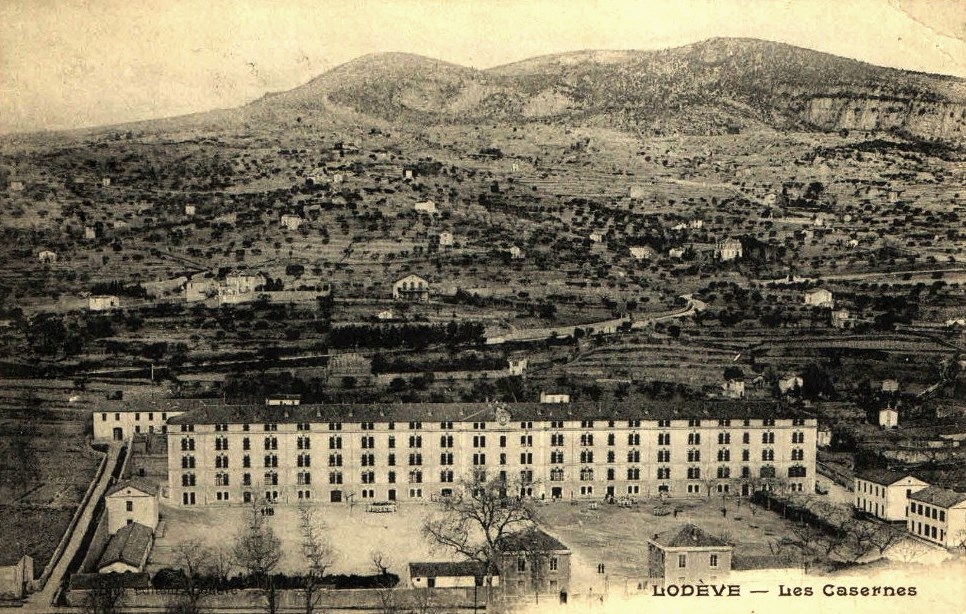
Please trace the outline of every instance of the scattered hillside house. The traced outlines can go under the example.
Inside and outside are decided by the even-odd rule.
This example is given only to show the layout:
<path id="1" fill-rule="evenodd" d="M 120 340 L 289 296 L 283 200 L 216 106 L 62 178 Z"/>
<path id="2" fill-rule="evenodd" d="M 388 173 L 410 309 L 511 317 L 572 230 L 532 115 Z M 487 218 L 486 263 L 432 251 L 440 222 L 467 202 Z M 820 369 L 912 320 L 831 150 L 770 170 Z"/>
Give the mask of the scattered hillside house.
<path id="1" fill-rule="evenodd" d="M 804 294 L 804 304 L 817 307 L 830 308 L 834 306 L 833 294 L 829 290 L 822 288 L 810 290 Z"/>
<path id="2" fill-rule="evenodd" d="M 505 536 L 497 544 L 501 559 L 502 586 L 507 595 L 525 595 L 539 593 L 559 594 L 562 602 L 569 591 L 571 575 L 571 551 L 558 540 L 540 529 L 529 529 Z"/>
<path id="3" fill-rule="evenodd" d="M 680 247 L 676 248 L 670 248 L 668 254 L 670 258 L 681 259 L 685 253 L 685 249 Z"/>
<path id="4" fill-rule="evenodd" d="M 909 510 L 907 524 L 907 532 L 947 548 L 961 547 L 966 539 L 966 493 L 959 492 L 934 486 L 929 487 L 912 493 L 909 497 Z"/>
<path id="5" fill-rule="evenodd" d="M 831 326 L 838 329 L 850 329 L 853 325 L 853 321 L 850 312 L 845 309 L 840 309 L 831 311 Z"/>
<path id="6" fill-rule="evenodd" d="M 517 259 L 517 260 L 525 258 L 525 252 L 518 246 L 514 245 L 509 248 L 509 253 L 512 259 Z"/>
<path id="7" fill-rule="evenodd" d="M 517 359 L 508 359 L 508 375 L 513 376 L 523 376 L 528 366 L 528 359 L 524 358 Z"/>
<path id="8" fill-rule="evenodd" d="M 593 231 L 589 236 L 589 241 L 596 243 L 602 242 L 604 239 L 604 233 L 600 231 Z"/>
<path id="9" fill-rule="evenodd" d="M 214 298 L 218 293 L 218 285 L 214 280 L 204 279 L 196 280 L 187 281 L 185 285 L 185 298 L 186 302 L 195 302 L 204 301 L 210 298 Z"/>
<path id="10" fill-rule="evenodd" d="M 89 297 L 88 308 L 91 311 L 105 311 L 120 308 L 120 300 L 117 296 L 109 295 L 94 295 Z"/>
<path id="11" fill-rule="evenodd" d="M 109 177 L 105 177 L 101 179 L 101 183 L 103 187 L 109 187 L 111 184 L 111 178 Z"/>
<path id="12" fill-rule="evenodd" d="M 300 226 L 302 222 L 302 218 L 300 216 L 293 214 L 285 214 L 281 216 L 280 222 L 281 226 L 289 230 L 297 230 Z"/>
<path id="13" fill-rule="evenodd" d="M 743 380 L 729 379 L 722 384 L 722 393 L 724 397 L 736 399 L 743 398 L 745 395 L 745 383 Z"/>
<path id="14" fill-rule="evenodd" d="M 540 392 L 540 403 L 549 404 L 570 403 L 570 394 Z"/>
<path id="15" fill-rule="evenodd" d="M 255 299 L 256 293 L 264 288 L 267 280 L 262 274 L 236 274 L 227 276 L 223 282 L 218 285 L 218 298 L 219 304 L 230 304 L 250 301 Z"/>
<path id="16" fill-rule="evenodd" d="M 23 181 L 15 180 L 9 182 L 8 186 L 8 190 L 12 192 L 20 192 L 24 190 L 25 186 Z"/>
<path id="17" fill-rule="evenodd" d="M 804 383 L 802 377 L 796 374 L 792 374 L 778 380 L 778 386 L 781 394 L 786 394 L 802 387 Z"/>
<path id="18" fill-rule="evenodd" d="M 777 193 L 772 192 L 767 194 L 763 197 L 763 203 L 767 205 L 773 205 L 777 203 L 778 197 Z"/>
<path id="19" fill-rule="evenodd" d="M 439 233 L 439 247 L 450 247 L 454 245 L 454 238 L 452 233 L 447 231 Z"/>
<path id="20" fill-rule="evenodd" d="M 411 274 L 395 282 L 393 286 L 393 299 L 416 302 L 424 302 L 429 300 L 429 282 L 425 279 L 415 274 Z"/>
<path id="21" fill-rule="evenodd" d="M 484 585 L 484 570 L 482 564 L 475 561 L 465 561 L 461 562 L 409 562 L 409 574 L 413 588 L 464 588 Z M 492 586 L 499 586 L 499 576 L 495 575 L 492 579 Z"/>
<path id="22" fill-rule="evenodd" d="M 380 312 L 376 316 L 378 320 L 391 320 L 394 318 L 394 314 L 392 310 L 385 310 Z"/>
<path id="23" fill-rule="evenodd" d="M 403 179 L 406 180 L 412 180 L 414 177 L 414 170 L 410 168 L 407 168 L 403 169 Z"/>
<path id="24" fill-rule="evenodd" d="M 885 393 L 897 393 L 899 389 L 899 382 L 894 379 L 887 379 L 882 381 L 881 386 L 881 391 Z"/>
<path id="25" fill-rule="evenodd" d="M 38 261 L 43 264 L 52 264 L 57 262 L 57 255 L 54 251 L 45 250 L 39 252 L 38 257 Z"/>
<path id="26" fill-rule="evenodd" d="M 854 479 L 855 508 L 883 520 L 890 522 L 906 522 L 908 512 L 909 498 L 912 494 L 929 486 L 929 484 L 908 474 L 882 469 L 866 469 L 857 472 Z"/>
<path id="27" fill-rule="evenodd" d="M 819 448 L 826 448 L 832 445 L 832 432 L 830 428 L 826 426 L 820 426 L 816 433 L 816 446 Z"/>
<path id="28" fill-rule="evenodd" d="M 693 524 L 687 524 L 682 527 L 653 535 L 648 541 L 648 581 L 652 586 L 663 587 L 667 584 L 711 584 L 729 575 L 731 569 L 733 546 L 725 541 L 706 532 Z"/>
<path id="29" fill-rule="evenodd" d="M 703 220 L 699 219 L 694 219 L 688 222 L 688 228 L 693 229 L 699 229 L 703 228 Z M 741 247 L 740 242 L 736 242 L 738 243 L 738 249 L 739 253 L 738 257 L 740 257 L 740 253 Z"/>
<path id="30" fill-rule="evenodd" d="M 413 207 L 416 212 L 422 212 L 426 213 L 433 214 L 437 212 L 437 208 L 435 202 L 431 200 L 416 202 Z"/>
<path id="31" fill-rule="evenodd" d="M 888 406 L 879 410 L 878 417 L 878 423 L 880 427 L 884 429 L 891 428 L 898 428 L 899 413 L 896 407 Z"/>
<path id="32" fill-rule="evenodd" d="M 120 529 L 133 523 L 144 525 L 154 531 L 157 527 L 159 519 L 159 492 L 157 486 L 140 479 L 134 479 L 121 481 L 106 491 L 105 498 L 108 532 L 113 535 Z"/>
<path id="33" fill-rule="evenodd" d="M 721 261 L 728 261 L 741 259 L 743 255 L 743 250 L 741 242 L 736 239 L 729 239 L 717 243 L 715 249 L 715 256 Z"/>
<path id="34" fill-rule="evenodd" d="M 93 226 L 85 226 L 84 231 L 84 238 L 88 240 L 92 240 L 97 238 L 97 229 Z"/>
<path id="35" fill-rule="evenodd" d="M 121 528 L 111 537 L 97 565 L 98 573 L 137 573 L 143 571 L 153 544 L 154 538 L 153 529 L 135 522 Z"/>
<path id="36" fill-rule="evenodd" d="M 193 204 L 186 204 L 184 208 L 184 214 L 188 216 L 194 216 L 196 213 L 196 206 Z"/>
<path id="37" fill-rule="evenodd" d="M 631 256 L 638 260 L 648 260 L 654 257 L 656 254 L 655 250 L 648 246 L 631 246 L 629 249 Z"/>
<path id="38" fill-rule="evenodd" d="M 0 554 L 0 600 L 18 600 L 23 598 L 29 590 L 34 578 L 34 563 L 31 556 L 24 554 Z"/>

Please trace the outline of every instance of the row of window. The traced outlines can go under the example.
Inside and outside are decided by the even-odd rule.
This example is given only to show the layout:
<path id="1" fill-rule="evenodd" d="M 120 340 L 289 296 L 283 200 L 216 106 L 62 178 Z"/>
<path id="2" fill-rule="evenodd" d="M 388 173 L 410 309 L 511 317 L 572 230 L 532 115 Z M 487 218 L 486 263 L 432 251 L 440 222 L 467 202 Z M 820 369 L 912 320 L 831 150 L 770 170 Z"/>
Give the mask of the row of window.
<path id="1" fill-rule="evenodd" d="M 146 412 L 146 416 L 147 421 L 154 421 L 154 412 Z M 167 419 L 167 412 L 160 412 L 160 421 L 165 422 Z M 141 421 L 141 412 L 134 412 L 134 421 Z M 101 412 L 101 420 L 104 422 L 108 421 L 108 413 Z M 114 421 L 119 422 L 121 419 L 121 413 L 114 413 Z"/>
<path id="2" fill-rule="evenodd" d="M 328 431 L 342 431 L 343 422 L 328 422 Z M 705 421 L 699 419 L 689 419 L 687 427 L 700 428 Z M 422 421 L 410 421 L 408 424 L 409 430 L 422 430 Z M 278 431 L 278 423 L 263 423 L 263 431 Z M 453 430 L 455 424 L 451 421 L 442 421 L 439 429 L 446 430 Z M 595 428 L 595 420 L 582 420 L 579 428 Z M 360 422 L 361 430 L 375 430 L 375 422 Z M 732 419 L 722 419 L 717 421 L 717 427 L 732 427 Z M 472 422 L 472 430 L 485 430 L 488 424 L 484 422 Z M 629 428 L 640 428 L 642 420 L 628 420 L 625 425 Z M 657 420 L 657 428 L 671 428 L 671 420 Z M 550 421 L 550 429 L 565 429 L 563 421 Z M 311 431 L 311 423 L 296 423 L 297 430 L 304 431 Z M 533 429 L 533 421 L 520 421 L 520 428 L 526 430 Z M 230 426 L 226 423 L 218 423 L 214 425 L 216 431 L 228 431 Z M 194 424 L 181 424 L 181 432 L 193 432 Z M 794 418 L 792 422 L 793 426 L 805 426 L 805 418 Z M 762 426 L 775 426 L 775 419 L 762 419 Z M 744 427 L 751 427 L 751 419 L 743 419 L 740 425 Z M 616 428 L 616 421 L 610 419 L 607 423 L 608 428 Z M 395 430 L 395 422 L 391 421 L 386 424 L 388 430 Z M 242 425 L 242 431 L 249 431 L 251 425 L 246 423 Z M 120 413 L 114 413 L 114 421 L 120 421 Z M 167 420 L 167 413 L 163 412 L 161 416 L 162 421 Z M 140 420 L 140 413 L 134 412 L 135 420 Z M 153 412 L 148 412 L 148 419 L 153 421 Z M 107 413 L 102 413 L 102 421 L 107 421 Z"/>

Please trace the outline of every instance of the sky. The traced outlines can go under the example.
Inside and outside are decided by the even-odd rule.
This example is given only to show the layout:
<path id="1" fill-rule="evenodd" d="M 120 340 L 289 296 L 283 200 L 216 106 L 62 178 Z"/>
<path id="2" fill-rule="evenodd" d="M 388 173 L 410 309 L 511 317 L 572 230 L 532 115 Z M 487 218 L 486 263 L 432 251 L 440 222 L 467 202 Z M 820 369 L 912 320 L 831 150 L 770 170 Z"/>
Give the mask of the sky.
<path id="1" fill-rule="evenodd" d="M 240 0 L 1 0 L 0 5 L 0 133 L 77 128 L 178 115 L 245 104 L 267 92 L 291 89 L 338 65 L 365 54 L 388 51 L 412 52 L 479 69 L 546 54 L 586 49 L 655 49 L 682 45 L 716 36 L 752 37 L 784 42 L 882 65 L 966 77 L 966 0 Z"/>

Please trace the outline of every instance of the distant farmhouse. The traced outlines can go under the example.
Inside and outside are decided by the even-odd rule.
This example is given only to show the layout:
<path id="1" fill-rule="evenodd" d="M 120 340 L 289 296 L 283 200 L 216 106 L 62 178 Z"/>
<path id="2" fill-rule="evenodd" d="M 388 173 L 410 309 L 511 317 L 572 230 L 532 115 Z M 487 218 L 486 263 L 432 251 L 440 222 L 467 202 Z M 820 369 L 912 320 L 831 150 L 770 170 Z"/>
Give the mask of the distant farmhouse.
<path id="1" fill-rule="evenodd" d="M 405 277 L 394 283 L 392 296 L 394 300 L 398 300 L 414 302 L 424 302 L 429 300 L 429 282 L 425 279 L 417 275 L 413 274 Z"/>
<path id="2" fill-rule="evenodd" d="M 832 292 L 823 288 L 809 290 L 804 295 L 804 304 L 817 307 L 830 308 L 834 307 L 834 301 Z"/>
<path id="3" fill-rule="evenodd" d="M 426 213 L 433 214 L 437 212 L 437 208 L 435 202 L 431 200 L 416 202 L 413 208 L 416 212 L 421 212 Z"/>
<path id="4" fill-rule="evenodd" d="M 88 308 L 91 311 L 106 311 L 119 308 L 121 307 L 120 299 L 116 296 L 110 295 L 95 295 L 89 297 Z"/>
<path id="5" fill-rule="evenodd" d="M 292 214 L 285 214 L 281 216 L 280 222 L 281 226 L 289 230 L 297 230 L 300 226 L 302 222 L 302 218 L 300 216 Z"/>
<path id="6" fill-rule="evenodd" d="M 39 252 L 38 257 L 38 261 L 43 264 L 52 264 L 57 262 L 58 258 L 57 254 L 55 252 L 48 250 L 44 250 Z"/>
<path id="7" fill-rule="evenodd" d="M 743 250 L 742 243 L 736 239 L 729 239 L 717 243 L 715 249 L 715 255 L 721 262 L 741 259 L 743 255 Z"/>

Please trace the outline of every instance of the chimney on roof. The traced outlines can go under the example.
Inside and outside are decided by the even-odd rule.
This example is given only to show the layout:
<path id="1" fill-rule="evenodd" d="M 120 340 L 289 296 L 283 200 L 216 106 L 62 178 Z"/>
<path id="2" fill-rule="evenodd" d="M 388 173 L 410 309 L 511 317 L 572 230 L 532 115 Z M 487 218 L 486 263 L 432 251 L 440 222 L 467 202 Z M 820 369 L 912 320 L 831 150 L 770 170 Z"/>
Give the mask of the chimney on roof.
<path id="1" fill-rule="evenodd" d="M 658 537 L 658 533 L 654 533 L 653 535 L 653 539 L 655 539 L 655 541 Z"/>

